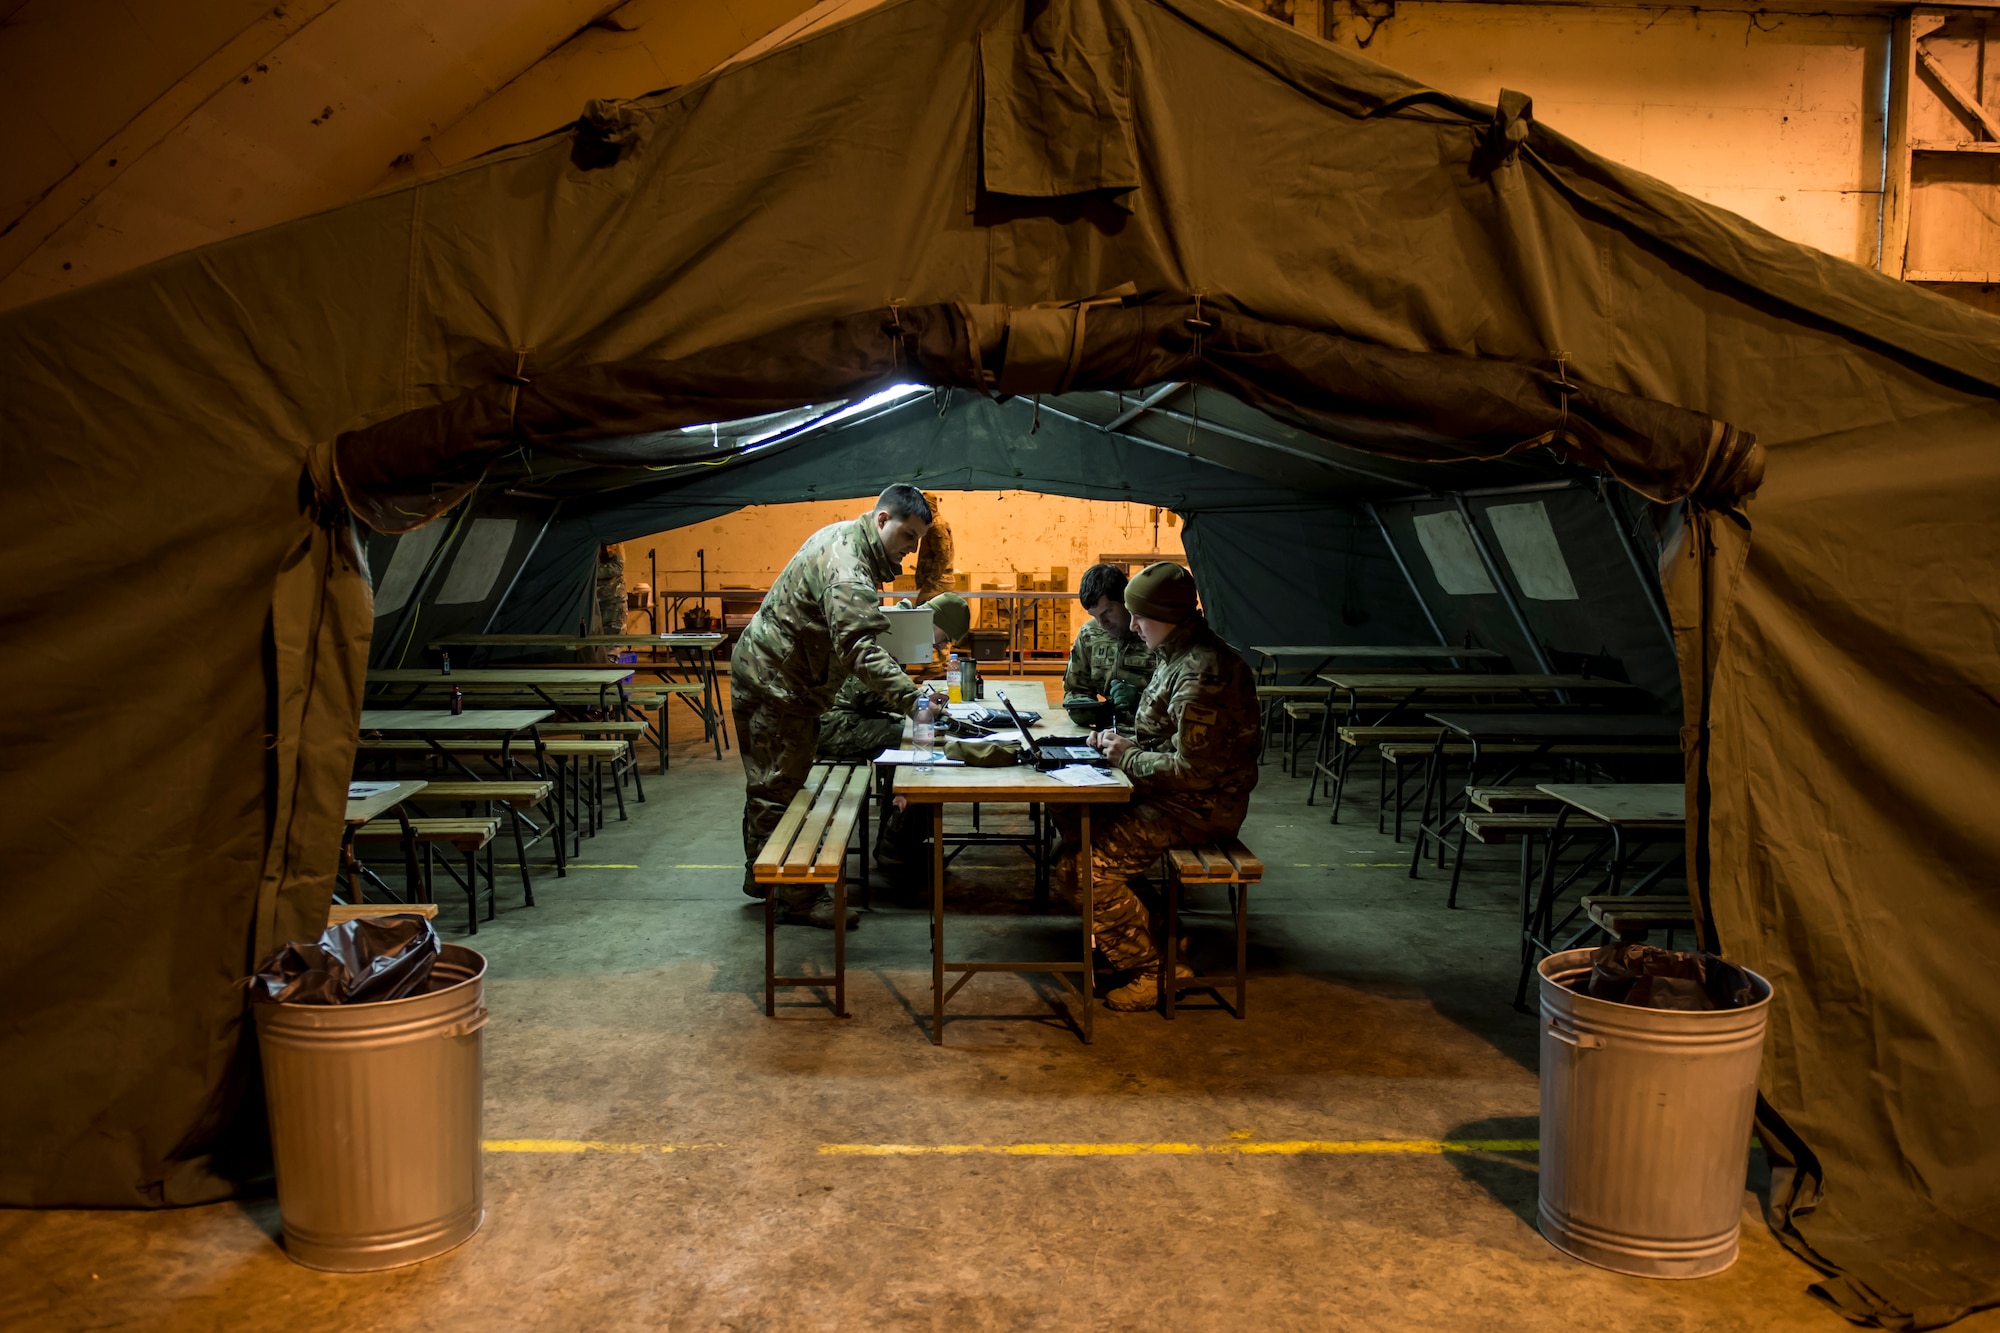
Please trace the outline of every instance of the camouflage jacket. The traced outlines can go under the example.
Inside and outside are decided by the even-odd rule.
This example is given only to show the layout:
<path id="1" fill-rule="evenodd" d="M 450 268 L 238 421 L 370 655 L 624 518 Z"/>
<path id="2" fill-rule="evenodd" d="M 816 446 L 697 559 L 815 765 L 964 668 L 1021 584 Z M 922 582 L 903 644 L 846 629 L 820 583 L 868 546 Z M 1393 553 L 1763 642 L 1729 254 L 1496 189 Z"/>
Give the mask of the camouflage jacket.
<path id="1" fill-rule="evenodd" d="M 882 698 L 907 713 L 919 692 L 903 669 L 874 639 L 889 627 L 880 605 L 879 585 L 897 576 L 901 567 L 885 550 L 869 515 L 827 526 L 810 537 L 777 578 L 731 652 L 732 693 L 741 698 L 765 700 L 811 713 L 826 710 L 844 679 L 853 675 Z"/>
<path id="2" fill-rule="evenodd" d="M 956 557 L 949 523 L 940 518 L 929 529 L 919 546 L 915 567 L 918 602 L 926 601 L 939 592 L 951 589 L 950 573 Z"/>
<path id="3" fill-rule="evenodd" d="M 1116 678 L 1127 679 L 1143 691 L 1155 672 L 1159 659 L 1134 630 L 1116 638 L 1092 619 L 1079 630 L 1073 643 L 1063 680 L 1065 699 L 1080 698 L 1095 699 L 1106 695 L 1110 682 Z M 1119 715 L 1119 722 L 1129 722 L 1133 714 L 1126 712 Z"/>
<path id="4" fill-rule="evenodd" d="M 1217 832 L 1235 832 L 1247 812 L 1249 796 L 1257 781 L 1261 731 L 1254 677 L 1239 655 L 1209 629 L 1204 618 L 1198 615 L 1179 625 L 1158 650 L 1160 663 L 1138 704 L 1135 741 L 1116 765 L 1132 778 L 1139 795 Z"/>
<path id="5" fill-rule="evenodd" d="M 898 747 L 902 742 L 905 713 L 899 711 L 866 686 L 859 677 L 850 676 L 843 683 L 831 707 L 820 716 L 816 758 L 839 762 L 863 762 L 872 760 L 884 750 Z"/>

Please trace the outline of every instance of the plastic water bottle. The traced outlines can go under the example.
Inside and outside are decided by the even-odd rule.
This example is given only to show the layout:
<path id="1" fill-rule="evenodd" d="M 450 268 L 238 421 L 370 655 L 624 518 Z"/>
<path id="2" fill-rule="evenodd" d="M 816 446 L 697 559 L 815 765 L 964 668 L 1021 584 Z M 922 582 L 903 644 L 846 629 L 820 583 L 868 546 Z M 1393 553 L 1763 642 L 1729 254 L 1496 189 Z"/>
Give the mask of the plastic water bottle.
<path id="1" fill-rule="evenodd" d="M 449 652 L 443 652 L 441 656 L 441 674 L 447 676 L 451 675 L 451 666 Z"/>
<path id="2" fill-rule="evenodd" d="M 930 694 L 926 692 L 920 698 L 914 717 L 912 745 L 916 758 L 916 771 L 920 773 L 932 772 L 932 760 L 935 743 L 935 728 Z"/>
<path id="3" fill-rule="evenodd" d="M 958 653 L 949 652 L 947 657 L 946 676 L 948 687 L 948 703 L 964 703 L 960 674 Z"/>

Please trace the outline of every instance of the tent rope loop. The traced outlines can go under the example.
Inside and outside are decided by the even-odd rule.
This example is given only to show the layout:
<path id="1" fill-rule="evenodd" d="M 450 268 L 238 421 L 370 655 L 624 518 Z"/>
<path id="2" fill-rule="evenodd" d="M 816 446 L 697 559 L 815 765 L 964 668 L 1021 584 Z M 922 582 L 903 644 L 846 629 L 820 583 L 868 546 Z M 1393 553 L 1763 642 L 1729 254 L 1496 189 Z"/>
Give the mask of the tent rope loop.
<path id="1" fill-rule="evenodd" d="M 517 361 L 512 374 L 503 374 L 501 378 L 510 385 L 508 397 L 508 431 L 511 436 L 515 429 L 519 399 L 521 389 L 528 386 L 532 381 L 524 374 L 526 358 L 530 349 L 516 348 Z"/>
<path id="2" fill-rule="evenodd" d="M 1570 439 L 1567 429 L 1571 398 L 1581 387 L 1568 376 L 1569 353 L 1558 349 L 1554 354 L 1555 370 L 1554 386 L 1560 397 L 1560 416 L 1553 438 L 1564 440 Z"/>

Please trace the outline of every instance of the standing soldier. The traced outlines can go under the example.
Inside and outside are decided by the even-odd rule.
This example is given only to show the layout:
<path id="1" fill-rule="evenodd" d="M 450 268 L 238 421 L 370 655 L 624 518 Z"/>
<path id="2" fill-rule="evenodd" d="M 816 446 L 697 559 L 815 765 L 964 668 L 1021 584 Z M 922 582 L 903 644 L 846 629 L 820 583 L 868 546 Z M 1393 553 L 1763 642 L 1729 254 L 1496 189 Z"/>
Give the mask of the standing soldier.
<path id="1" fill-rule="evenodd" d="M 947 589 L 955 557 L 951 528 L 941 515 L 941 497 L 935 493 L 925 492 L 923 497 L 932 516 L 931 525 L 919 548 L 915 570 L 918 602 L 927 602 L 938 593 Z"/>
<path id="2" fill-rule="evenodd" d="M 1096 563 L 1085 572 L 1079 586 L 1079 598 L 1091 619 L 1078 630 L 1064 676 L 1064 707 L 1078 726 L 1097 726 L 1100 695 L 1112 703 L 1117 725 L 1130 730 L 1139 698 L 1157 666 L 1157 657 L 1133 628 L 1125 599 L 1128 580 L 1121 567 Z"/>
<path id="3" fill-rule="evenodd" d="M 822 715 L 844 679 L 851 675 L 905 717 L 913 712 L 920 692 L 876 637 L 889 628 L 880 605 L 880 585 L 898 576 L 904 558 L 916 551 L 930 524 L 930 511 L 918 489 L 900 482 L 884 489 L 870 513 L 823 528 L 809 538 L 777 578 L 731 653 L 732 710 L 746 775 L 746 796 L 742 827 L 745 856 L 744 893 L 760 899 L 766 891 L 751 878 L 754 860 L 809 774 Z M 836 925 L 830 892 L 813 885 L 782 888 L 788 920 L 833 929 Z M 845 924 L 851 928 L 859 918 L 851 912 Z"/>
<path id="4" fill-rule="evenodd" d="M 1131 580 L 1123 599 L 1138 633 L 1159 656 L 1159 665 L 1138 702 L 1133 739 L 1106 728 L 1090 739 L 1134 784 L 1134 800 L 1093 824 L 1094 932 L 1097 946 L 1115 968 L 1137 971 L 1131 981 L 1105 995 L 1108 1007 L 1129 1012 L 1150 1008 L 1158 1001 L 1158 956 L 1146 909 L 1131 883 L 1172 846 L 1200 845 L 1237 833 L 1259 773 L 1260 726 L 1253 674 L 1237 653 L 1214 634 L 1196 607 L 1196 588 L 1190 573 L 1176 564 L 1163 562 L 1150 565 Z M 1064 845 L 1056 881 L 1073 902 L 1080 893 L 1077 860 L 1078 821 L 1073 807 L 1055 807 Z M 1175 959 L 1176 975 L 1191 974 Z"/>
<path id="5" fill-rule="evenodd" d="M 596 601 L 601 634 L 610 635 L 622 634 L 625 629 L 626 595 L 622 546 L 601 544 L 595 580 Z"/>

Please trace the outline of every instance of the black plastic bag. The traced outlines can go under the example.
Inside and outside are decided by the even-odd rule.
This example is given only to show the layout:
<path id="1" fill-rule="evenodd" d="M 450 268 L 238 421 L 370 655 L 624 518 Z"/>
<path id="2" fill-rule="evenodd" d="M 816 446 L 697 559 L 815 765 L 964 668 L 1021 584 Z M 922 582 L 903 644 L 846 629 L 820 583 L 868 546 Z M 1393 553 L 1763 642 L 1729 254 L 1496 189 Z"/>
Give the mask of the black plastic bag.
<path id="1" fill-rule="evenodd" d="M 1611 943 L 1594 950 L 1590 972 L 1580 975 L 1571 987 L 1593 998 L 1650 1009 L 1682 1011 L 1705 1011 L 1740 1008 L 1754 1002 L 1755 991 L 1746 972 L 1727 961 L 1705 953 L 1671 951 L 1639 943 Z"/>
<path id="2" fill-rule="evenodd" d="M 431 920 L 413 913 L 361 919 L 327 927 L 316 942 L 291 941 L 264 959 L 250 983 L 254 1000 L 296 1004 L 333 1005 L 389 1001 L 420 993 L 425 989 L 441 945 Z"/>

